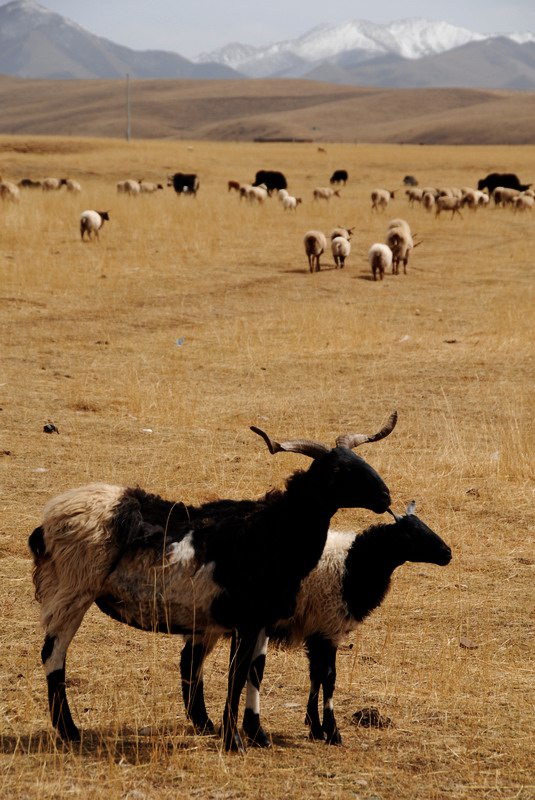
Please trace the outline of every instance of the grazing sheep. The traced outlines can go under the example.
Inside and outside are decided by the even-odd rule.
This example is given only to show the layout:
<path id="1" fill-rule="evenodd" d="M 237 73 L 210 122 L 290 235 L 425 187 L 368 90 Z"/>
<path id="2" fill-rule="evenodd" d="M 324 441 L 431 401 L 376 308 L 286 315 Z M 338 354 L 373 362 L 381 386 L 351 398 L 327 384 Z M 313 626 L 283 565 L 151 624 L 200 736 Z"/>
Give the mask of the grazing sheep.
<path id="1" fill-rule="evenodd" d="M 284 198 L 289 196 L 289 193 L 287 189 L 279 189 L 278 191 L 277 189 L 277 194 L 278 200 L 282 202 Z"/>
<path id="2" fill-rule="evenodd" d="M 373 243 L 368 252 L 369 263 L 372 270 L 374 282 L 379 274 L 379 279 L 382 280 L 386 271 L 392 264 L 392 251 L 388 245 L 381 243 Z"/>
<path id="3" fill-rule="evenodd" d="M 379 208 L 384 211 L 392 199 L 395 199 L 395 193 L 397 190 L 390 191 L 385 189 L 374 189 L 371 194 L 372 206 L 372 210 L 378 210 Z"/>
<path id="4" fill-rule="evenodd" d="M 407 266 L 411 250 L 415 247 L 410 227 L 408 223 L 402 219 L 395 219 L 390 222 L 386 237 L 386 243 L 392 252 L 392 274 L 399 274 L 399 264 L 403 262 L 404 274 L 407 274 Z"/>
<path id="5" fill-rule="evenodd" d="M 424 192 L 421 188 L 413 187 L 406 190 L 405 193 L 407 195 L 409 204 L 411 206 L 413 206 L 415 202 L 420 203 L 422 202 Z"/>
<path id="6" fill-rule="evenodd" d="M 493 195 L 494 202 L 496 207 L 504 207 L 508 205 L 513 205 L 515 200 L 518 195 L 519 197 L 519 192 L 515 189 L 500 186 L 493 190 Z"/>
<path id="7" fill-rule="evenodd" d="M 354 231 L 354 227 L 352 228 L 348 228 L 341 226 L 337 226 L 331 231 L 330 236 L 331 241 L 337 237 L 343 237 L 349 241 L 352 236 Z"/>
<path id="8" fill-rule="evenodd" d="M 172 186 L 177 194 L 183 194 L 195 197 L 200 186 L 198 175 L 194 173 L 185 174 L 187 173 L 178 172 L 168 177 L 168 186 Z"/>
<path id="9" fill-rule="evenodd" d="M 467 189 L 463 189 L 462 207 L 467 207 L 470 209 L 475 210 L 481 206 L 488 204 L 489 200 L 488 194 L 479 190 Z"/>
<path id="10" fill-rule="evenodd" d="M 382 514 L 390 505 L 389 491 L 381 477 L 352 449 L 366 442 L 375 442 L 389 435 L 396 424 L 395 412 L 379 432 L 373 435 L 348 434 L 338 437 L 335 449 L 306 439 L 276 443 L 258 428 L 251 429 L 263 438 L 271 453 L 296 452 L 313 459 L 309 470 L 292 473 L 284 490 L 272 490 L 259 500 L 219 500 L 196 507 L 166 500 L 137 488 L 96 484 L 75 488 L 51 500 L 45 507 L 42 524 L 34 530 L 28 541 L 34 562 L 33 578 L 46 637 L 42 651 L 52 723 L 64 740 L 79 740 L 80 734 L 72 718 L 66 695 L 65 659 L 68 647 L 93 601 L 105 613 L 120 622 L 146 631 L 209 637 L 233 630 L 227 700 L 223 717 L 224 746 L 227 750 L 243 748 L 237 728 L 240 693 L 246 682 L 255 645 L 263 629 L 293 614 L 300 583 L 317 563 L 325 546 L 330 519 L 340 507 L 363 507 Z M 207 717 L 201 727 L 211 727 Z"/>
<path id="11" fill-rule="evenodd" d="M 348 172 L 345 170 L 335 170 L 332 175 L 330 179 L 330 184 L 333 185 L 341 183 L 344 185 L 348 182 Z"/>
<path id="12" fill-rule="evenodd" d="M 490 195 L 493 193 L 496 187 L 504 187 L 514 189 L 518 193 L 526 190 L 530 188 L 532 184 L 521 184 L 519 179 L 515 173 L 492 173 L 478 181 L 478 189 L 482 190 L 486 188 Z"/>
<path id="13" fill-rule="evenodd" d="M 23 178 L 18 183 L 18 187 L 22 189 L 42 189 L 42 181 L 30 179 L 31 178 Z"/>
<path id="14" fill-rule="evenodd" d="M 67 179 L 61 179 L 49 177 L 42 180 L 41 186 L 43 191 L 56 191 L 60 189 L 65 183 Z"/>
<path id="15" fill-rule="evenodd" d="M 313 191 L 313 199 L 318 200 L 322 199 L 328 201 L 332 196 L 340 197 L 340 190 L 335 190 L 329 187 L 316 187 Z"/>
<path id="16" fill-rule="evenodd" d="M 81 184 L 76 180 L 68 178 L 69 179 L 64 179 L 64 184 L 66 187 L 66 191 L 74 194 L 81 193 L 82 189 Z"/>
<path id="17" fill-rule="evenodd" d="M 122 194 L 126 194 L 130 196 L 136 196 L 140 194 L 141 190 L 140 184 L 137 180 L 127 179 L 128 180 L 119 181 L 116 186 L 118 193 Z"/>
<path id="18" fill-rule="evenodd" d="M 253 186 L 257 186 L 264 185 L 270 197 L 273 191 L 283 189 L 287 189 L 287 182 L 286 178 L 282 172 L 274 170 L 259 170 L 256 174 Z"/>
<path id="19" fill-rule="evenodd" d="M 80 229 L 82 242 L 84 240 L 84 236 L 87 232 L 88 241 L 93 237 L 94 238 L 99 239 L 99 231 L 105 221 L 109 221 L 109 212 L 105 211 L 85 210 L 80 216 Z"/>
<path id="20" fill-rule="evenodd" d="M 282 200 L 282 203 L 284 210 L 296 210 L 298 205 L 302 203 L 302 199 L 290 195 L 286 195 Z"/>
<path id="21" fill-rule="evenodd" d="M 306 716 L 311 739 L 324 740 L 334 745 L 342 742 L 334 714 L 333 700 L 336 678 L 336 661 L 337 651 L 344 637 L 359 626 L 383 601 L 389 589 L 393 571 L 406 562 L 427 563 L 445 566 L 451 561 L 451 550 L 443 540 L 415 515 L 415 501 L 409 504 L 405 517 L 391 512 L 395 523 L 373 525 L 360 534 L 330 530 L 323 553 L 317 565 L 302 582 L 293 616 L 278 622 L 267 630 L 262 641 L 257 642 L 257 656 L 253 658 L 248 676 L 246 704 L 242 726 L 249 739 L 258 745 L 269 746 L 270 742 L 261 725 L 259 693 L 264 671 L 268 637 L 286 647 L 305 646 L 310 667 L 310 687 Z M 181 658 L 184 697 L 195 691 L 199 705 L 204 706 L 202 679 L 191 689 L 192 675 L 184 669 L 191 664 L 193 648 L 200 648 L 200 641 L 188 636 Z M 319 692 L 323 688 L 323 723 L 318 714 Z M 214 648 L 217 638 L 205 642 L 204 657 Z"/>
<path id="22" fill-rule="evenodd" d="M 463 202 L 462 198 L 443 195 L 440 195 L 435 202 L 435 217 L 438 217 L 442 211 L 452 211 L 452 217 L 456 214 L 463 218 L 460 209 L 462 206 Z"/>
<path id="23" fill-rule="evenodd" d="M 305 234 L 304 239 L 305 252 L 308 258 L 310 272 L 320 271 L 320 257 L 326 249 L 326 237 L 321 231 L 311 230 Z"/>
<path id="24" fill-rule="evenodd" d="M 140 180 L 139 183 L 140 189 L 140 193 L 154 193 L 164 188 L 162 184 L 148 181 Z"/>
<path id="25" fill-rule="evenodd" d="M 233 180 L 229 180 L 227 186 L 228 186 L 228 190 L 229 192 L 232 190 L 239 192 L 240 190 L 240 183 L 237 181 Z"/>
<path id="26" fill-rule="evenodd" d="M 7 180 L 3 180 L 0 176 L 0 197 L 3 201 L 14 202 L 18 202 L 20 198 L 20 190 L 18 186 L 14 183 Z"/>
<path id="27" fill-rule="evenodd" d="M 340 236 L 336 236 L 331 241 L 331 249 L 336 268 L 343 268 L 345 264 L 345 260 L 349 257 L 351 250 L 351 243 L 346 237 Z"/>
<path id="28" fill-rule="evenodd" d="M 247 187 L 246 197 L 249 202 L 253 203 L 264 204 L 268 197 L 268 192 L 267 187 L 263 184 L 257 186 L 251 186 Z"/>
<path id="29" fill-rule="evenodd" d="M 424 191 L 422 198 L 422 204 L 426 211 L 430 211 L 434 208 L 435 204 L 435 196 L 434 192 Z"/>
<path id="30" fill-rule="evenodd" d="M 535 202 L 534 198 L 532 196 L 525 194 L 521 194 L 513 199 L 513 205 L 515 212 L 518 211 L 532 210 Z"/>

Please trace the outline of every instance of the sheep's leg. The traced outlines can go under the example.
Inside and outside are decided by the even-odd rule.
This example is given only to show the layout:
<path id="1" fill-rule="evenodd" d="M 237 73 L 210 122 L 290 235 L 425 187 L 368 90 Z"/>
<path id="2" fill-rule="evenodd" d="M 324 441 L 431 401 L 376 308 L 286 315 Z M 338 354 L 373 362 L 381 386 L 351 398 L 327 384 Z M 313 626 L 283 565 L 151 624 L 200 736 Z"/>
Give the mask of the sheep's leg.
<path id="1" fill-rule="evenodd" d="M 203 668 L 205 659 L 214 648 L 219 636 L 198 636 L 193 635 L 186 638 L 186 642 L 181 654 L 180 666 L 181 676 L 182 693 L 187 716 L 192 722 L 196 733 L 214 733 L 214 726 L 206 710 L 204 695 Z"/>
<path id="2" fill-rule="evenodd" d="M 310 739 L 324 740 L 324 733 L 318 711 L 319 694 L 322 682 L 321 649 L 321 639 L 318 637 L 309 637 L 306 641 L 306 649 L 309 661 L 310 687 L 306 713 L 305 722 L 310 728 Z"/>
<path id="3" fill-rule="evenodd" d="M 259 633 L 259 631 L 241 633 L 233 631 L 231 643 L 227 698 L 223 718 L 223 730 L 224 746 L 226 750 L 243 751 L 244 746 L 238 731 L 238 718 L 240 694 L 245 685 Z"/>
<path id="4" fill-rule="evenodd" d="M 323 729 L 328 743 L 334 745 L 339 745 L 342 741 L 335 719 L 333 698 L 334 694 L 336 679 L 336 659 L 337 649 L 331 642 L 323 641 L 322 660 L 323 673 L 322 678 L 324 709 L 323 714 Z"/>
<path id="5" fill-rule="evenodd" d="M 260 723 L 260 688 L 263 678 L 268 643 L 269 639 L 264 628 L 259 634 L 253 654 L 247 680 L 246 703 L 243 720 L 243 728 L 249 740 L 256 746 L 267 748 L 271 747 L 271 743 Z"/>
<path id="6" fill-rule="evenodd" d="M 49 707 L 52 723 L 63 740 L 70 741 L 80 741 L 80 733 L 72 718 L 66 694 L 65 671 L 66 652 L 71 641 L 79 627 L 86 612 L 93 600 L 82 605 L 78 604 L 78 608 L 69 607 L 69 615 L 62 614 L 64 625 L 48 625 L 41 655 L 47 681 Z"/>

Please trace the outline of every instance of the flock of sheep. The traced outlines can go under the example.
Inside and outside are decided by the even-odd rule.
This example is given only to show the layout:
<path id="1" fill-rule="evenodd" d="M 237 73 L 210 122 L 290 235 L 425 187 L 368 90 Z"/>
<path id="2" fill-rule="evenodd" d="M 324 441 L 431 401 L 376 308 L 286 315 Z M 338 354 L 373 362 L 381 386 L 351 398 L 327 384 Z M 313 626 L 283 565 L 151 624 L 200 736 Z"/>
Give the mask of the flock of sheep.
<path id="1" fill-rule="evenodd" d="M 414 176 L 406 176 L 404 182 L 407 187 L 405 193 L 410 207 L 420 205 L 437 217 L 443 212 L 451 212 L 451 216 L 462 216 L 461 209 L 478 209 L 489 205 L 492 199 L 496 207 L 510 207 L 517 211 L 531 210 L 535 203 L 535 193 L 530 184 L 523 185 L 513 173 L 492 173 L 479 181 L 477 189 L 450 187 L 419 187 Z M 400 263 L 406 275 L 410 252 L 422 242 L 415 242 L 408 221 L 398 218 L 389 223 L 384 242 L 373 242 L 368 251 L 368 260 L 374 280 L 382 279 L 389 268 L 393 274 L 399 274 Z M 228 180 L 228 192 L 235 191 L 240 198 L 254 204 L 263 204 L 275 193 L 283 209 L 296 211 L 303 199 L 289 193 L 285 176 L 280 171 L 258 170 L 253 183 L 241 183 L 235 180 Z M 327 236 L 320 230 L 308 230 L 304 237 L 304 245 L 310 272 L 317 272 L 321 268 L 320 259 L 327 249 L 328 238 L 335 268 L 343 268 L 351 252 L 351 236 L 354 229 L 337 227 Z M 78 181 L 68 178 L 23 179 L 16 183 L 0 178 L 0 199 L 18 202 L 22 190 L 37 189 L 48 192 L 61 190 L 64 185 L 69 193 L 80 193 L 83 189 Z M 110 212 L 87 209 L 80 216 L 80 239 L 98 239 L 100 231 Z M 155 193 L 164 188 L 163 184 L 144 180 L 125 179 L 115 184 L 118 194 L 132 196 Z M 330 179 L 330 186 L 320 186 L 312 190 L 313 202 L 341 196 L 339 186 L 348 183 L 347 170 L 335 170 Z M 199 188 L 198 175 L 179 172 L 167 177 L 167 186 L 172 186 L 177 194 L 184 194 L 195 197 Z M 371 193 L 371 211 L 384 212 L 396 198 L 397 189 L 376 188 Z"/>

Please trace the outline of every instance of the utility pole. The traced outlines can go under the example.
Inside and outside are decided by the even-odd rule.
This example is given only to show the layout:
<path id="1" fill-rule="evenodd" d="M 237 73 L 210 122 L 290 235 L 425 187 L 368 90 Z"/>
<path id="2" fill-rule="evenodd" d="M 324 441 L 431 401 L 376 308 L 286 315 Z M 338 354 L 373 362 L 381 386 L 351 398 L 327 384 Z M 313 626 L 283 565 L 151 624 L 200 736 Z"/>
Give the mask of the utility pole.
<path id="1" fill-rule="evenodd" d="M 126 75 L 126 108 L 127 120 L 126 137 L 128 143 L 131 139 L 131 120 L 130 97 L 130 77 L 128 73 Z"/>

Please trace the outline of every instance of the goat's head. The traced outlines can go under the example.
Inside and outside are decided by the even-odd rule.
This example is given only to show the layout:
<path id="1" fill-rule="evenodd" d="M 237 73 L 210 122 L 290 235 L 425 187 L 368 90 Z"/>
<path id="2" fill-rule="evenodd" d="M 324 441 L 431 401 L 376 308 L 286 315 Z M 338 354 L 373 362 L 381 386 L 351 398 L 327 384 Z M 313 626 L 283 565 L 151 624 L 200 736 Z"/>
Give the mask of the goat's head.
<path id="1" fill-rule="evenodd" d="M 395 537 L 398 543 L 404 561 L 430 563 L 443 566 L 450 562 L 452 555 L 450 547 L 414 513 L 416 504 L 413 500 L 407 507 L 406 515 L 398 515 L 390 509 L 388 510 L 396 520 L 397 528 Z"/>
<path id="2" fill-rule="evenodd" d="M 390 434 L 397 422 L 397 412 L 393 412 L 388 421 L 382 429 L 373 435 L 361 434 L 345 434 L 338 437 L 334 448 L 308 440 L 295 440 L 280 442 L 273 441 L 260 428 L 254 427 L 250 428 L 263 438 L 272 454 L 283 451 L 300 453 L 314 459 L 308 472 L 314 480 L 314 484 L 335 508 L 365 508 L 381 514 L 390 506 L 390 494 L 387 486 L 377 472 L 362 458 L 353 452 L 354 448 L 364 443 L 379 441 Z"/>

